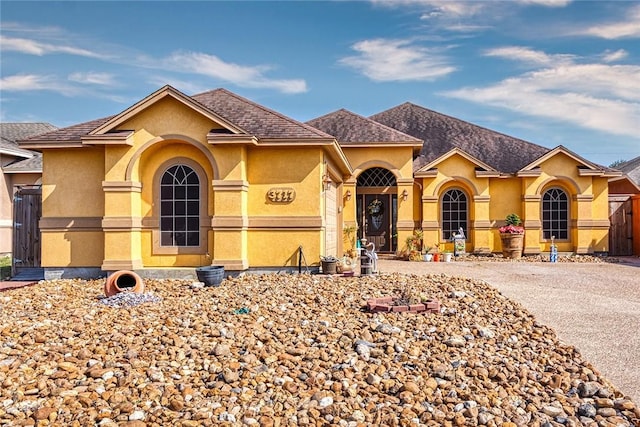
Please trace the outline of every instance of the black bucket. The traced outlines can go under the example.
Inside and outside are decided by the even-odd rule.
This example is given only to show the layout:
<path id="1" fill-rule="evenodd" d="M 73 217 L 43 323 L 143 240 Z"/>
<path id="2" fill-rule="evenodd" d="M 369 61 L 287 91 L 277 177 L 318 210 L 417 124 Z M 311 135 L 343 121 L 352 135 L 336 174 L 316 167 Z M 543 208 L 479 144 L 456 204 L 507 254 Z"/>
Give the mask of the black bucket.
<path id="1" fill-rule="evenodd" d="M 224 273 L 225 271 L 223 266 L 204 266 L 196 268 L 196 274 L 199 281 L 204 283 L 206 287 L 207 286 L 219 286 L 224 278 Z"/>

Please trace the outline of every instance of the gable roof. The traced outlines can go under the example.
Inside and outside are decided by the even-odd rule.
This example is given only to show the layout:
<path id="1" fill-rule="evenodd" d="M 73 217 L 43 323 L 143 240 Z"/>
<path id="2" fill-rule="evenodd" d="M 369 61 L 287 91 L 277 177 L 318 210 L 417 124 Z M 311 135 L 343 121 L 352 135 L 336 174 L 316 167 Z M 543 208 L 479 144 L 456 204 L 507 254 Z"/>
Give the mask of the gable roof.
<path id="1" fill-rule="evenodd" d="M 34 154 L 33 152 L 20 148 L 17 142 L 18 141 L 25 138 L 45 133 L 58 128 L 48 123 L 39 122 L 35 123 L 24 123 L 0 123 L 0 152 L 18 157 L 31 158 Z"/>
<path id="2" fill-rule="evenodd" d="M 21 146 L 26 148 L 63 147 L 81 146 L 83 139 L 90 142 L 92 137 L 108 134 L 126 120 L 160 99 L 169 96 L 179 101 L 210 118 L 225 127 L 233 134 L 244 134 L 254 136 L 259 139 L 282 140 L 317 139 L 329 142 L 335 140 L 332 136 L 310 126 L 297 121 L 239 96 L 224 89 L 217 89 L 189 97 L 168 85 L 158 90 L 119 114 L 82 123 L 54 131 L 32 138 L 27 138 L 20 141 Z"/>
<path id="3" fill-rule="evenodd" d="M 495 175 L 499 176 L 499 172 L 489 165 L 474 157 L 457 147 L 428 163 L 421 166 L 420 168 L 414 169 L 414 176 L 417 177 L 430 175 L 437 166 L 438 164 L 447 159 L 456 155 L 460 156 L 472 163 L 476 165 L 476 167 L 481 169 L 485 176 L 491 175 Z M 415 160 L 414 165 L 415 167 Z"/>
<path id="4" fill-rule="evenodd" d="M 222 117 L 241 128 L 246 132 L 262 139 L 334 139 L 333 137 L 313 127 L 290 118 L 224 89 L 220 88 L 214 90 L 191 96 L 191 98 Z"/>
<path id="5" fill-rule="evenodd" d="M 501 172 L 514 173 L 549 151 L 547 148 L 516 138 L 478 126 L 468 122 L 445 115 L 411 103 L 405 103 L 372 116 L 371 119 L 423 140 L 424 144 L 420 155 L 414 163 L 414 171 L 440 157 L 454 148 L 458 148 L 481 161 Z"/>
<path id="6" fill-rule="evenodd" d="M 625 162 L 617 166 L 616 169 L 620 170 L 630 178 L 635 184 L 640 185 L 640 156 Z"/>
<path id="7" fill-rule="evenodd" d="M 522 168 L 519 172 L 526 173 L 536 169 L 545 161 L 553 157 L 559 153 L 562 153 L 571 158 L 581 165 L 578 166 L 580 175 L 585 175 L 616 176 L 620 176 L 621 172 L 618 170 L 598 165 L 583 158 L 565 147 L 560 145 L 546 153 L 542 156 Z"/>
<path id="8" fill-rule="evenodd" d="M 384 145 L 388 144 L 399 145 L 410 145 L 416 147 L 422 146 L 423 141 L 410 135 L 404 133 L 363 116 L 356 114 L 345 109 L 341 109 L 336 111 L 308 121 L 306 123 L 329 134 L 334 136 L 342 146 L 359 146 Z"/>

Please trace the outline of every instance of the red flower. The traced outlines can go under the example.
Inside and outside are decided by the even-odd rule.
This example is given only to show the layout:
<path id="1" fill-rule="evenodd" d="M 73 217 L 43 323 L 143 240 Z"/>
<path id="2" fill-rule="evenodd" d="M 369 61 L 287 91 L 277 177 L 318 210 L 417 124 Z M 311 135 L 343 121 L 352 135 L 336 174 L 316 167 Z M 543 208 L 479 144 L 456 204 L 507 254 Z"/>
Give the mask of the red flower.
<path id="1" fill-rule="evenodd" d="M 524 228 L 520 226 L 508 225 L 499 228 L 499 232 L 501 233 L 520 234 L 524 234 Z"/>

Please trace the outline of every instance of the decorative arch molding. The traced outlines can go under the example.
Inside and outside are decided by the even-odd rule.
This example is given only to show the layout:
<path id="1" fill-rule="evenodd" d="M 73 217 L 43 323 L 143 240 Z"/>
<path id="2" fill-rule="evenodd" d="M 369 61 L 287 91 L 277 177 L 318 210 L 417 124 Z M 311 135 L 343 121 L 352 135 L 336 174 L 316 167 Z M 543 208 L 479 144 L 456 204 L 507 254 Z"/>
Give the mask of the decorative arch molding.
<path id="1" fill-rule="evenodd" d="M 370 160 L 360 165 L 354 169 L 352 177 L 357 181 L 357 177 L 363 172 L 368 169 L 372 168 L 377 167 L 383 168 L 389 170 L 395 176 L 397 181 L 402 180 L 403 177 L 399 170 L 393 165 L 387 162 L 379 160 Z"/>
<path id="2" fill-rule="evenodd" d="M 457 184 L 463 187 L 463 189 L 470 193 L 473 198 L 480 196 L 479 192 L 475 186 L 471 181 L 466 178 L 459 176 L 454 176 L 439 183 L 436 187 L 433 194 L 436 198 L 436 199 L 440 197 L 444 190 Z"/>
<path id="3" fill-rule="evenodd" d="M 563 189 L 569 193 L 574 195 L 581 194 L 581 192 L 578 185 L 572 178 L 564 176 L 559 176 L 555 177 L 551 177 L 545 180 L 537 186 L 535 194 L 541 197 L 545 191 L 553 187 L 559 187 Z"/>
<path id="4" fill-rule="evenodd" d="M 173 134 L 168 134 L 153 138 L 145 143 L 138 149 L 136 151 L 131 158 L 127 166 L 125 174 L 125 181 L 130 181 L 135 167 L 143 153 L 152 146 L 162 142 L 175 140 L 188 143 L 202 152 L 208 160 L 213 172 L 213 179 L 214 181 L 219 179 L 217 164 L 211 152 L 200 142 L 192 138 L 185 135 Z"/>

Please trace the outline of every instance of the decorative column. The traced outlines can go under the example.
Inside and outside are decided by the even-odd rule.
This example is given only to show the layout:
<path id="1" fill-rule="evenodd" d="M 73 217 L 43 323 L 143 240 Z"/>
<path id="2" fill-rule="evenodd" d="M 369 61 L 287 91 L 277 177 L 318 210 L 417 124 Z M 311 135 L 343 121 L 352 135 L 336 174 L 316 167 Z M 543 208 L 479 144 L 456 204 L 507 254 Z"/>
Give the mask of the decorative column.
<path id="1" fill-rule="evenodd" d="M 473 253 L 478 254 L 487 254 L 491 253 L 492 245 L 491 223 L 490 216 L 490 196 L 486 195 L 473 195 L 474 207 L 474 214 L 470 223 L 470 230 L 468 230 L 473 246 Z"/>
<path id="2" fill-rule="evenodd" d="M 525 230 L 524 245 L 523 251 L 525 255 L 533 255 L 540 254 L 541 251 L 540 246 L 541 242 L 540 241 L 542 225 L 540 216 L 541 212 L 541 195 L 523 195 L 524 210 L 524 221 L 523 225 Z"/>
<path id="3" fill-rule="evenodd" d="M 214 197 L 214 214 L 211 225 L 213 232 L 213 256 L 212 265 L 223 265 L 226 270 L 234 271 L 245 270 L 249 267 L 247 239 L 248 221 L 247 210 L 249 183 L 244 180 L 214 180 L 212 184 Z"/>
<path id="4" fill-rule="evenodd" d="M 576 212 L 571 224 L 571 228 L 573 235 L 571 240 L 575 242 L 575 250 L 576 254 L 583 254 L 592 253 L 593 251 L 592 245 L 594 240 L 592 234 L 595 224 L 593 223 L 592 212 L 592 205 L 594 198 L 592 194 L 578 194 L 573 197 L 574 203 L 576 207 L 575 212 Z M 609 227 L 609 221 L 606 221 L 606 226 Z"/>
<path id="5" fill-rule="evenodd" d="M 102 220 L 102 226 L 104 237 L 104 258 L 101 268 L 106 271 L 129 270 L 142 269 L 143 265 L 141 253 L 141 232 L 142 226 L 140 214 L 141 210 L 140 194 L 142 189 L 142 183 L 131 181 L 103 181 L 102 186 L 104 194 L 105 206 L 104 216 Z"/>

